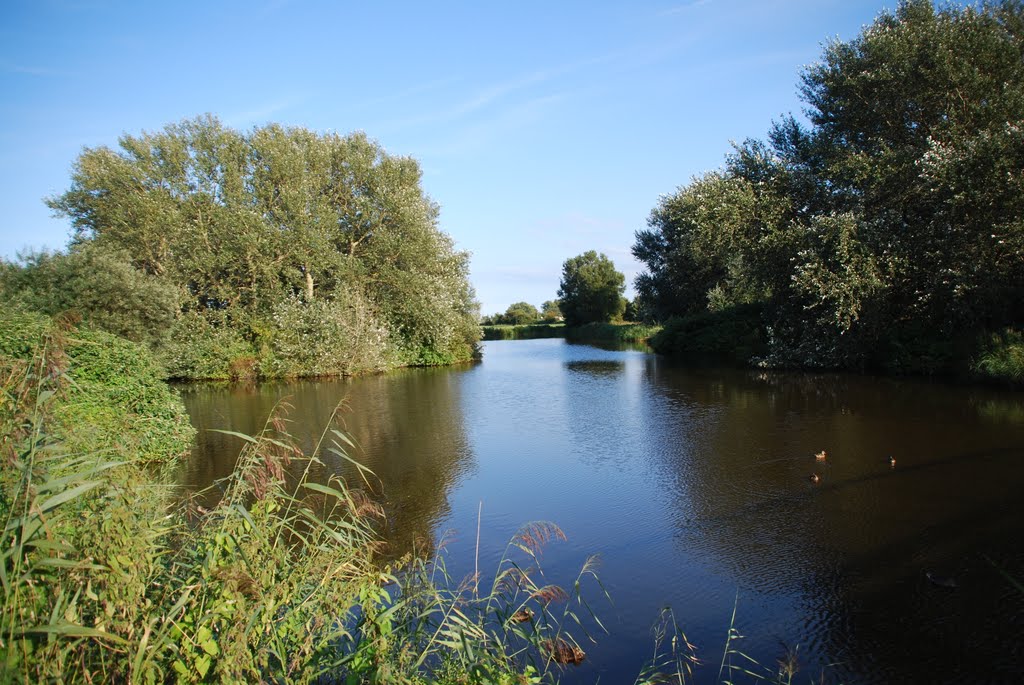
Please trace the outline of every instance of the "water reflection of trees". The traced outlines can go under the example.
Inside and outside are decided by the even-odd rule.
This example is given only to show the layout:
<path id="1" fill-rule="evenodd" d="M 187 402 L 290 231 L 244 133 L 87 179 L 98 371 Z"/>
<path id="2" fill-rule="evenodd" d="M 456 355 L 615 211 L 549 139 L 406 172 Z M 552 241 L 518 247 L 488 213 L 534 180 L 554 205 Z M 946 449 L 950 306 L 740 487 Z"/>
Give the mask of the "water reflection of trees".
<path id="1" fill-rule="evenodd" d="M 224 429 L 250 434 L 259 433 L 271 411 L 283 399 L 288 405 L 289 431 L 306 453 L 310 453 L 328 427 L 342 428 L 359 447 L 351 456 L 377 474 L 368 488 L 384 505 L 388 517 L 385 536 L 389 544 L 388 555 L 399 556 L 416 546 L 428 553 L 432 550 L 434 525 L 449 514 L 448 495 L 459 477 L 473 462 L 462 420 L 459 394 L 461 370 L 418 369 L 353 379 L 312 380 L 244 386 L 185 386 L 182 393 L 198 433 L 196 449 L 180 480 L 190 490 L 202 488 L 230 473 L 242 444 L 239 439 L 209 430 Z M 323 448 L 318 456 L 325 464 L 312 470 L 315 479 L 324 483 L 332 476 L 341 476 L 351 484 L 366 488 L 353 464 Z M 343 406 L 335 423 L 330 422 L 340 402 Z"/>
<path id="2" fill-rule="evenodd" d="M 1024 409 L 1023 399 L 1010 393 L 922 382 L 845 376 L 681 369 L 652 358 L 644 371 L 654 397 L 648 405 L 652 457 L 675 491 L 677 543 L 690 551 L 699 551 L 740 587 L 793 598 L 815 640 L 805 647 L 836 657 L 871 654 L 879 660 L 879 682 L 922 674 L 922 662 L 944 652 L 987 673 L 1007 673 L 1005 661 L 1021 666 L 1020 647 L 1011 639 L 1020 611 L 1006 609 L 997 576 L 982 559 L 986 550 L 997 550 L 1019 577 L 1024 571 L 1024 554 L 1007 544 L 1024 533 L 1024 509 L 1019 496 L 1024 479 L 1024 424 L 1010 420 Z M 959 593 L 973 598 L 937 612 L 924 569 L 972 570 L 982 582 Z M 884 671 L 915 653 L 910 672 Z M 825 448 L 829 456 L 824 464 L 816 463 L 812 455 Z M 822 474 L 820 487 L 807 482 L 811 472 Z M 898 458 L 895 470 L 885 464 L 890 453 Z M 851 672 L 865 677 L 861 664 L 850 664 Z M 926 623 L 927 641 L 914 632 Z M 982 638 L 990 640 L 987 649 L 977 649 Z M 993 615 L 1000 616 L 1003 625 L 993 626 Z M 964 637 L 972 628 L 978 638 Z"/>

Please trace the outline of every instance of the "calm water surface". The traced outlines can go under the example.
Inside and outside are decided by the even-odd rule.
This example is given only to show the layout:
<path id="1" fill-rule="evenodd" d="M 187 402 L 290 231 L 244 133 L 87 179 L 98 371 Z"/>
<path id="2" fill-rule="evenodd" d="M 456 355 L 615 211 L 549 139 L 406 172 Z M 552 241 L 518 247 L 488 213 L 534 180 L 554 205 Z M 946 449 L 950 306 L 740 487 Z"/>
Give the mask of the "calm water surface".
<path id="1" fill-rule="evenodd" d="M 412 370 L 367 378 L 225 387 L 186 386 L 182 392 L 200 438 L 182 481 L 197 489 L 230 472 L 239 448 L 237 440 L 205 429 L 258 432 L 276 401 L 289 398 L 293 433 L 311 449 L 339 402 L 345 401 L 344 424 L 363 450 L 358 457 L 380 477 L 389 520 L 390 551 L 433 550 L 443 539 L 450 570 L 457 579 L 472 572 L 478 509 L 482 501 L 481 569 L 494 569 L 509 538 L 528 520 L 553 520 L 569 539 L 544 551 L 544 572 L 551 582 L 570 584 L 589 554 L 601 554 L 600 576 L 614 603 L 609 604 L 594 585 L 588 597 L 610 634 L 596 634 L 585 664 L 565 673 L 564 682 L 631 683 L 653 646 L 650 630 L 662 606 L 670 605 L 706 665 L 697 670 L 698 682 L 714 682 L 734 605 L 742 639 L 735 646 L 770 666 L 785 648 L 799 645 L 800 683 L 825 673 L 825 682 L 881 683 L 922 682 L 1016 683 L 1024 680 L 1024 595 L 1001 572 L 1024 582 L 1024 397 L 1015 392 L 889 379 L 685 368 L 640 351 L 612 351 L 555 340 L 486 342 L 483 363 L 463 368 Z M 351 475 L 342 460 L 324 454 L 325 471 Z M 956 579 L 957 588 L 938 587 L 926 579 L 926 571 Z M 822 466 L 812 456 L 823 449 L 829 456 Z"/>

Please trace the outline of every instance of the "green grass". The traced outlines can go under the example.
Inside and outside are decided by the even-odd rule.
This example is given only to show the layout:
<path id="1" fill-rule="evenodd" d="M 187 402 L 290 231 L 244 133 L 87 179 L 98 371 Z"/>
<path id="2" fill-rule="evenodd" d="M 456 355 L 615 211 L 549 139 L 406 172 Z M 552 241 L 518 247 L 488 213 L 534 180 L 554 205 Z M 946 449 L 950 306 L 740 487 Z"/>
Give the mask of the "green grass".
<path id="1" fill-rule="evenodd" d="M 973 371 L 984 379 L 1002 381 L 1014 384 L 1024 384 L 1024 331 L 1009 328 L 988 337 L 981 346 L 981 350 L 973 366 Z"/>
<path id="2" fill-rule="evenodd" d="M 661 330 L 660 326 L 649 325 L 637 323 L 622 322 L 618 323 L 592 323 L 566 328 L 566 339 L 575 342 L 622 343 L 636 343 L 645 342 Z"/>
<path id="3" fill-rule="evenodd" d="M 483 340 L 512 340 L 558 338 L 565 337 L 566 329 L 563 324 L 530 324 L 528 325 L 494 325 L 481 327 Z"/>

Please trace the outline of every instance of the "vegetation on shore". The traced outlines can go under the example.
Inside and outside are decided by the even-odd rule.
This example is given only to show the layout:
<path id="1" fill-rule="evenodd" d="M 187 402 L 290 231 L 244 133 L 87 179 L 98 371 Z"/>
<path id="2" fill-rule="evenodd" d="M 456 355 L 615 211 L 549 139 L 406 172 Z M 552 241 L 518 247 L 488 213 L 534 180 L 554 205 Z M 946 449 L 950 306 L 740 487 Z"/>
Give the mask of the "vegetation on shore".
<path id="1" fill-rule="evenodd" d="M 481 327 L 483 340 L 517 340 L 551 338 L 562 338 L 566 336 L 566 325 L 559 323 L 555 324 L 535 323 L 523 325 L 485 325 Z"/>
<path id="2" fill-rule="evenodd" d="M 661 326 L 640 323 L 622 322 L 594 322 L 573 327 L 566 327 L 565 332 L 566 339 L 573 342 L 620 343 L 640 343 L 645 342 L 661 330 Z"/>
<path id="3" fill-rule="evenodd" d="M 515 536 L 493 577 L 453 585 L 441 560 L 406 559 L 388 568 L 376 561 L 380 509 L 358 483 L 314 483 L 305 477 L 315 459 L 294 447 L 279 411 L 259 436 L 238 436 L 243 449 L 234 473 L 219 485 L 223 497 L 211 511 L 179 501 L 156 466 L 170 468 L 192 439 L 180 401 L 149 369 L 155 368 L 144 347 L 76 327 L 69 321 L 20 316 L 4 320 L 5 346 L 0 355 L 0 426 L 3 434 L 0 497 L 3 608 L 0 612 L 0 680 L 28 682 L 242 682 L 533 683 L 553 681 L 566 657 L 582 652 L 576 639 L 598 626 L 582 601 L 580 586 L 595 574 L 589 559 L 566 591 L 531 572 L 543 544 L 564 534 L 550 523 L 529 524 Z M 104 411 L 133 412 L 136 419 L 81 432 L 80 404 L 91 406 L 91 417 Z M 342 432 L 326 431 L 320 441 L 341 457 L 350 443 Z M 126 366 L 134 375 L 120 379 Z"/>
<path id="4" fill-rule="evenodd" d="M 409 365 L 442 365 L 473 358 L 478 337 L 477 308 L 468 278 L 468 259 L 438 227 L 439 208 L 423 193 L 417 161 L 390 155 L 363 134 L 344 136 L 271 125 L 240 133 L 207 116 L 167 126 L 161 132 L 122 136 L 118 150 L 102 147 L 83 150 L 75 164 L 69 189 L 47 203 L 70 220 L 74 233 L 68 253 L 27 255 L 19 262 L 0 265 L 0 292 L 9 303 L 51 315 L 73 309 L 91 326 L 144 343 L 157 353 L 170 378 L 280 377 L 349 374 Z"/>
<path id="5" fill-rule="evenodd" d="M 568 326 L 564 324 L 496 325 L 482 327 L 482 340 L 518 340 L 552 338 L 564 338 L 573 342 L 626 343 L 634 343 L 645 342 L 661 330 L 660 326 L 640 323 L 618 322 L 599 323 L 595 322 L 578 326 Z"/>
<path id="6" fill-rule="evenodd" d="M 901 373 L 962 373 L 1014 380 L 1021 378 L 1020 336 L 1024 326 L 1024 72 L 1024 6 L 1015 0 L 937 9 L 929 0 L 907 0 L 893 13 L 884 12 L 853 41 L 828 43 L 819 62 L 804 69 L 800 86 L 809 126 L 790 116 L 774 123 L 766 139 L 738 143 L 722 169 L 704 174 L 659 201 L 644 230 L 637 233 L 633 253 L 648 269 L 636 279 L 639 308 L 645 319 L 668 322 L 656 349 L 685 356 L 718 348 L 733 359 L 774 367 L 870 369 Z"/>

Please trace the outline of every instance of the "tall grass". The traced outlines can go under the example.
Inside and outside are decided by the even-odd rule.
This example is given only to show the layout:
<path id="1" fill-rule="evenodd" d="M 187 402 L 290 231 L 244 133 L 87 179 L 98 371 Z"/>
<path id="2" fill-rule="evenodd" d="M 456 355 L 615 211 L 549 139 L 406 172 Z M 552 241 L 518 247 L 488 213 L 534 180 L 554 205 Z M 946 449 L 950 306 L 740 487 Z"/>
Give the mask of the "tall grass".
<path id="1" fill-rule="evenodd" d="M 529 325 L 490 325 L 481 327 L 483 340 L 513 340 L 559 338 L 564 337 L 567 329 L 563 324 L 531 324 Z"/>
<path id="2" fill-rule="evenodd" d="M 998 333 L 992 335 L 982 344 L 981 349 L 973 366 L 973 370 L 982 377 L 994 380 L 1000 380 L 1016 384 L 1024 384 L 1024 332 L 1008 328 Z"/>
<path id="3" fill-rule="evenodd" d="M 626 343 L 634 343 L 645 342 L 661 330 L 660 326 L 649 325 L 636 323 L 591 323 L 566 329 L 566 339 L 575 342 Z"/>

